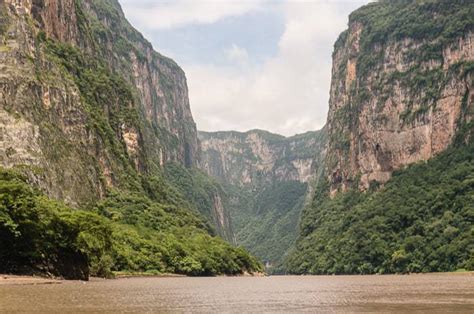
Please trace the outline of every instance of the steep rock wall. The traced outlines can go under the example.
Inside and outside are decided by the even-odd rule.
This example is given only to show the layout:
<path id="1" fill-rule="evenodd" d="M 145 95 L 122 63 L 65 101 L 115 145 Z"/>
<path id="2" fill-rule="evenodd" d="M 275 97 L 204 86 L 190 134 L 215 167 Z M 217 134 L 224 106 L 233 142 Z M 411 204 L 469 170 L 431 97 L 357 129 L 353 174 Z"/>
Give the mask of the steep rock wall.
<path id="1" fill-rule="evenodd" d="M 281 272 L 281 262 L 288 250 L 293 244 L 297 234 L 298 221 L 311 183 L 320 171 L 325 149 L 325 129 L 317 132 L 311 132 L 286 138 L 282 136 L 259 130 L 253 130 L 245 133 L 235 132 L 199 132 L 201 147 L 200 166 L 204 171 L 218 180 L 224 188 L 226 197 L 222 201 L 223 207 L 230 212 L 232 228 L 235 232 L 235 242 L 245 247 L 265 261 L 269 272 Z"/>
<path id="2" fill-rule="evenodd" d="M 226 132 L 199 132 L 202 154 L 201 152 L 200 167 L 210 175 L 216 177 L 225 182 L 237 185 L 258 184 L 262 182 L 269 183 L 273 181 L 298 181 L 304 183 L 309 182 L 313 174 L 318 167 L 321 159 L 319 152 L 324 151 L 323 131 L 317 132 L 311 132 L 287 138 L 261 130 L 254 130 L 244 133 L 232 131 Z"/>
<path id="3" fill-rule="evenodd" d="M 353 274 L 451 271 L 461 268 L 472 269 L 472 260 L 469 250 L 471 243 L 469 211 L 471 207 L 473 156 L 474 115 L 472 77 L 474 68 L 473 57 L 474 7 L 472 1 L 458 0 L 397 1 L 379 0 L 354 11 L 349 18 L 349 28 L 341 34 L 335 44 L 327 126 L 328 134 L 328 147 L 322 174 L 318 179 L 311 201 L 301 214 L 298 239 L 285 261 L 285 271 L 298 274 Z M 446 235 L 457 226 L 455 235 L 450 237 Z"/>
<path id="4" fill-rule="evenodd" d="M 414 2 L 409 5 L 393 2 L 382 1 L 365 6 L 351 14 L 348 29 L 339 38 L 335 46 L 327 126 L 329 141 L 326 169 L 332 195 L 339 190 L 345 191 L 354 184 L 364 190 L 368 189 L 371 183 L 384 183 L 390 178 L 393 171 L 415 162 L 428 159 L 446 149 L 452 142 L 461 125 L 471 120 L 474 95 L 472 87 L 472 66 L 474 58 L 474 38 L 472 27 L 473 6 L 467 2 L 455 1 L 451 4 L 442 1 Z"/>
<path id="5" fill-rule="evenodd" d="M 88 202 L 103 196 L 107 188 L 135 188 L 139 187 L 140 175 L 153 175 L 162 164 L 172 161 L 189 167 L 196 165 L 198 146 L 195 126 L 190 109 L 184 72 L 171 60 L 153 51 L 152 46 L 125 19 L 117 1 L 113 0 L 90 1 L 86 0 L 45 1 L 39 0 L 1 0 L 0 41 L 0 165 L 8 167 L 22 167 L 49 195 L 72 204 Z"/>

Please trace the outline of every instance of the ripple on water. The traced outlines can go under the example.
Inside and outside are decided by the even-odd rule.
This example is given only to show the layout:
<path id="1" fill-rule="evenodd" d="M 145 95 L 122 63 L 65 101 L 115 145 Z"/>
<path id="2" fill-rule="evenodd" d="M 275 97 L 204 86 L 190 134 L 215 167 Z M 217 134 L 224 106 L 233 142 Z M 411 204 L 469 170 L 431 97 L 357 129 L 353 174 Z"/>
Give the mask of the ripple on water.
<path id="1" fill-rule="evenodd" d="M 53 285 L 0 285 L 0 311 L 61 312 L 68 311 L 105 312 L 140 312 L 147 311 L 196 312 L 293 312 L 297 311 L 342 312 L 398 312 L 402 311 L 443 312 L 448 311 L 474 313 L 474 277 L 471 273 L 461 274 L 389 275 L 383 276 L 282 276 L 260 277 L 209 277 L 191 278 L 187 277 L 167 278 L 128 278 L 113 280 L 94 280 L 86 283 L 74 281 Z"/>

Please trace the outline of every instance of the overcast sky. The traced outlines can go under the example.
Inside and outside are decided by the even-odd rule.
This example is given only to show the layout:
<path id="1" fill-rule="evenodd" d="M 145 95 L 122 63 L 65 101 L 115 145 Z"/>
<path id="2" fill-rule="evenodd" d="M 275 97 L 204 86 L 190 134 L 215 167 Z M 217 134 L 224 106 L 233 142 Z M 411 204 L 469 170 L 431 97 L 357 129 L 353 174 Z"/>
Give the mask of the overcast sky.
<path id="1" fill-rule="evenodd" d="M 326 120 L 329 94 L 332 48 L 339 33 L 347 28 L 348 13 L 370 1 L 366 0 L 119 0 L 129 21 L 149 39 L 156 50 L 174 59 L 185 71 L 188 81 L 191 109 L 199 130 L 211 131 L 226 130 L 244 131 L 258 128 L 285 135 L 291 135 L 321 128 Z"/>

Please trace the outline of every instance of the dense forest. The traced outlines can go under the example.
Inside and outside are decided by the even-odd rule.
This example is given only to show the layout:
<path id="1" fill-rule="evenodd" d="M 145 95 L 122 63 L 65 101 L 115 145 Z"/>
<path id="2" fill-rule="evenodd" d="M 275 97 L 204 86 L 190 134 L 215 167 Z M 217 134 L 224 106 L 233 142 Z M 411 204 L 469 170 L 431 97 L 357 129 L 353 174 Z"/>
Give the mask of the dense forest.
<path id="1" fill-rule="evenodd" d="M 108 197 L 87 209 L 73 209 L 60 202 L 52 200 L 29 185 L 24 177 L 15 171 L 2 169 L 0 173 L 0 236 L 2 240 L 0 248 L 0 272 L 29 273 L 42 272 L 66 277 L 87 279 L 89 275 L 108 277 L 118 271 L 135 272 L 144 272 L 152 274 L 167 273 L 177 273 L 190 275 L 240 274 L 244 271 L 253 272 L 261 270 L 261 265 L 243 249 L 232 246 L 219 237 L 212 235 L 212 229 L 198 213 L 182 207 L 183 200 L 177 192 L 175 200 L 164 201 L 156 192 L 163 191 L 164 183 L 157 180 L 147 180 L 147 184 L 152 192 L 149 196 L 130 192 L 111 191 Z M 167 190 L 167 197 L 172 194 Z"/>
<path id="2" fill-rule="evenodd" d="M 283 273 L 282 262 L 289 248 L 293 247 L 298 231 L 297 227 L 307 190 L 307 184 L 296 181 L 283 181 L 260 185 L 256 188 L 225 185 L 225 189 L 230 199 L 229 206 L 233 224 L 236 234 L 237 243 L 249 249 L 251 253 L 268 263 L 270 267 L 265 270 L 270 273 Z"/>
<path id="3" fill-rule="evenodd" d="M 311 207 L 307 208 L 301 223 L 301 238 L 287 262 L 287 268 L 291 273 L 332 274 L 356 273 L 360 274 L 455 271 L 461 269 L 474 270 L 474 144 L 471 139 L 470 145 L 451 148 L 431 160 L 414 164 L 405 169 L 394 172 L 392 179 L 381 189 L 374 184 L 371 191 L 364 193 L 354 189 L 346 193 L 342 193 L 331 199 L 327 193 L 328 184 L 322 184 L 316 193 Z"/>
<path id="4" fill-rule="evenodd" d="M 349 28 L 341 34 L 335 44 L 330 106 L 327 123 L 329 135 L 325 172 L 319 179 L 311 204 L 304 209 L 301 217 L 299 238 L 285 264 L 290 273 L 331 274 L 352 274 L 438 272 L 474 269 L 474 168 L 472 76 L 472 32 L 474 28 L 474 7 L 471 1 L 430 1 L 376 1 L 360 8 L 349 15 Z"/>
<path id="5" fill-rule="evenodd" d="M 90 276 L 110 277 L 119 272 L 156 274 L 169 273 L 196 275 L 240 274 L 261 271 L 262 265 L 245 250 L 232 245 L 223 239 L 228 237 L 224 228 L 219 228 L 212 210 L 214 198 L 220 194 L 219 185 L 195 168 L 197 144 L 196 129 L 190 110 L 185 74 L 174 61 L 155 52 L 148 41 L 127 22 L 116 0 L 45 2 L 41 1 L 13 4 L 0 1 L 0 63 L 3 72 L 1 76 L 0 135 L 0 203 L 0 273 L 41 273 L 72 279 L 86 279 Z M 142 68 L 140 75 L 134 76 L 132 69 Z"/>
<path id="6" fill-rule="evenodd" d="M 307 133 L 288 138 L 265 131 L 203 133 L 200 143 L 189 105 L 186 76 L 175 62 L 153 51 L 150 43 L 127 22 L 117 0 L 81 0 L 45 3 L 34 0 L 26 11 L 23 3 L 12 4 L 0 0 L 0 97 L 0 132 L 0 268 L 0 273 L 44 274 L 73 279 L 87 279 L 91 276 L 110 277 L 122 273 L 205 275 L 260 273 L 264 268 L 260 260 L 274 264 L 268 272 L 300 274 L 372 274 L 474 270 L 474 158 L 472 88 L 472 32 L 474 28 L 474 7 L 470 0 L 380 1 L 370 3 L 349 15 L 349 27 L 335 43 L 333 76 L 328 121 L 322 131 Z M 220 143 L 203 154 L 204 139 Z"/>
<path id="7" fill-rule="evenodd" d="M 284 273 L 282 262 L 288 251 L 294 244 L 298 234 L 298 223 L 312 178 L 318 171 L 318 166 L 323 158 L 326 141 L 326 133 L 324 129 L 319 131 L 311 131 L 287 137 L 261 130 L 252 130 L 245 132 L 230 131 L 210 132 L 199 132 L 201 144 L 201 167 L 220 184 L 224 193 L 223 203 L 230 215 L 236 243 L 246 248 L 267 264 L 266 273 Z"/>

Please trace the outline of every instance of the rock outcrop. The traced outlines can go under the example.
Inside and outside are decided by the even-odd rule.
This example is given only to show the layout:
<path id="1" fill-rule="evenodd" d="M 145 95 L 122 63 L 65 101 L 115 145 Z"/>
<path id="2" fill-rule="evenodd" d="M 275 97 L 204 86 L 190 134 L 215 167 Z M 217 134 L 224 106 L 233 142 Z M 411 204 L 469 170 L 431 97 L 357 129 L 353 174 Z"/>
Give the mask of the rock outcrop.
<path id="1" fill-rule="evenodd" d="M 141 175 L 151 175 L 166 162 L 173 161 L 188 167 L 196 166 L 198 146 L 195 126 L 189 106 L 188 93 L 184 72 L 171 60 L 154 51 L 151 45 L 126 21 L 117 0 L 83 1 L 67 0 L 63 1 L 0 0 L 0 165 L 7 167 L 23 167 L 38 184 L 51 196 L 75 205 L 102 197 L 107 189 L 137 186 Z"/>
<path id="2" fill-rule="evenodd" d="M 76 207 L 93 204 L 114 190 L 143 192 L 143 183 L 154 177 L 161 177 L 166 164 L 177 164 L 184 168 L 192 169 L 198 165 L 199 147 L 196 128 L 190 109 L 185 73 L 174 61 L 154 51 L 151 44 L 129 24 L 117 0 L 0 0 L 0 166 L 21 169 L 33 183 L 49 196 Z M 208 208 L 194 204 L 196 193 L 181 193 L 186 197 L 191 195 L 194 199 L 188 199 L 191 208 L 199 207 L 201 213 L 215 228 L 219 235 L 231 241 L 233 237 L 229 216 L 223 208 L 218 188 L 210 196 L 204 190 L 199 191 L 209 204 Z"/>
<path id="3" fill-rule="evenodd" d="M 350 186 L 357 185 L 363 190 L 367 190 L 372 182 L 384 183 L 390 178 L 393 171 L 418 161 L 425 161 L 446 149 L 452 142 L 461 125 L 472 118 L 472 107 L 474 96 L 472 85 L 472 66 L 474 58 L 474 39 L 472 19 L 473 5 L 458 0 L 451 5 L 441 1 L 423 2 L 414 2 L 408 6 L 382 1 L 365 6 L 350 15 L 348 30 L 341 34 L 335 45 L 327 126 L 328 130 L 327 177 L 331 186 L 331 193 L 347 190 Z M 396 26 L 404 24 L 404 28 Z"/>
<path id="4" fill-rule="evenodd" d="M 474 63 L 474 5 L 469 1 L 395 1 L 382 0 L 368 4 L 353 12 L 349 18 L 349 28 L 341 34 L 335 44 L 328 116 L 326 126 L 328 134 L 327 149 L 322 175 L 318 177 L 311 203 L 306 206 L 300 218 L 299 236 L 293 249 L 285 261 L 286 272 L 301 274 L 353 274 L 450 271 L 461 268 L 472 269 L 472 260 L 469 250 L 471 244 L 469 211 L 471 207 L 473 159 L 474 103 L 473 77 Z M 449 230 L 456 230 L 455 236 L 448 238 Z"/>
<path id="5" fill-rule="evenodd" d="M 243 133 L 234 131 L 222 132 L 198 132 L 202 151 L 200 161 L 200 167 L 210 175 L 219 179 L 224 182 L 239 186 L 248 185 L 257 185 L 261 183 L 270 183 L 274 181 L 296 181 L 304 183 L 309 182 L 319 166 L 324 148 L 324 131 L 311 132 L 286 138 L 279 135 L 260 130 L 254 130 Z"/>

